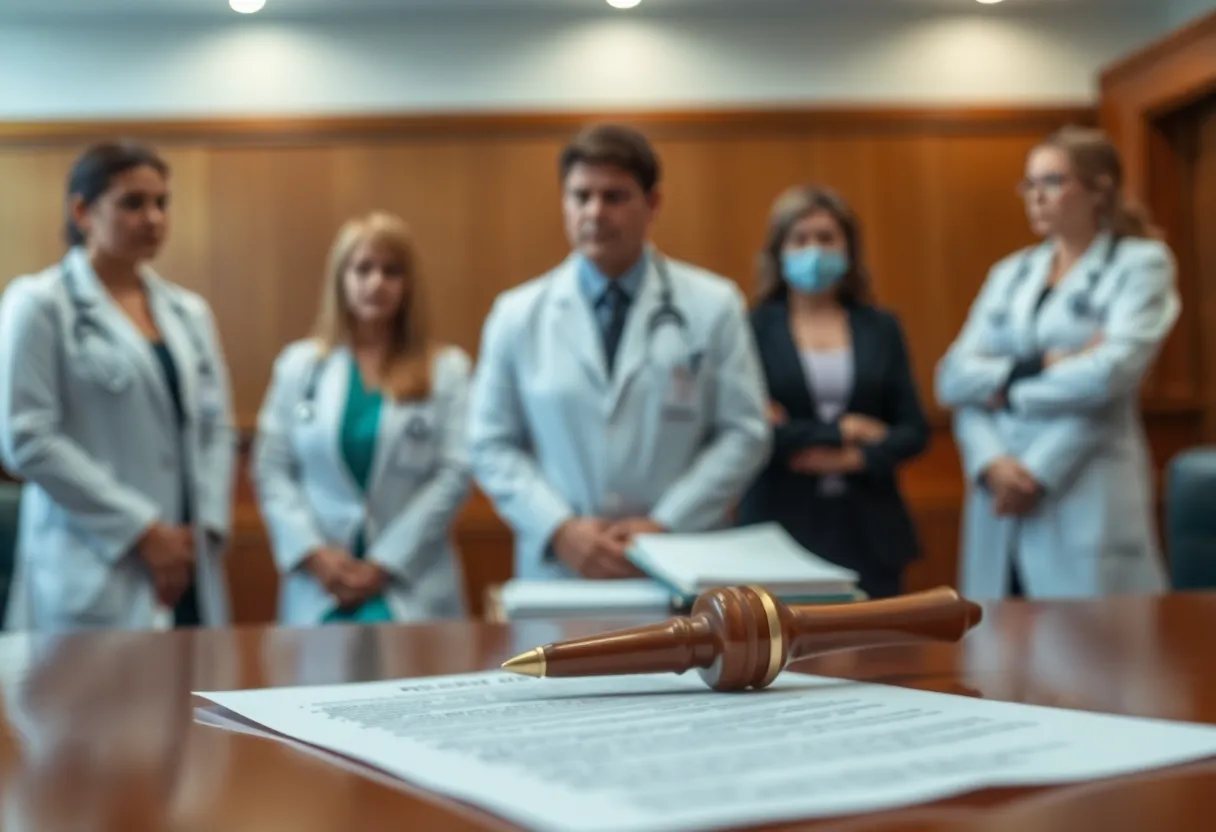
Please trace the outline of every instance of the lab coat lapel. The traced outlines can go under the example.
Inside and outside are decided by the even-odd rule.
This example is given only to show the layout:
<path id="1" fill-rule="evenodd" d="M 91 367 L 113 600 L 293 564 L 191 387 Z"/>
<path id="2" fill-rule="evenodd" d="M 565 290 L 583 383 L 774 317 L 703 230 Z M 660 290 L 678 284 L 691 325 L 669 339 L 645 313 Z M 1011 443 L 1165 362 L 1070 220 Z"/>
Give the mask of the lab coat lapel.
<path id="1" fill-rule="evenodd" d="M 1060 326 L 1063 320 L 1063 327 L 1070 328 L 1075 325 L 1075 312 L 1071 309 L 1078 296 L 1087 297 L 1092 294 L 1091 278 L 1095 272 L 1101 274 L 1112 239 L 1109 233 L 1101 232 L 1068 272 L 1058 281 L 1052 294 L 1045 302 L 1039 314 L 1032 319 L 1032 327 L 1036 346 L 1040 347 L 1043 335 Z M 1044 276 L 1044 285 L 1052 267 L 1052 257 L 1050 249 L 1045 256 L 1041 270 Z"/>
<path id="2" fill-rule="evenodd" d="M 1112 236 L 1107 232 L 1101 232 L 1095 238 L 1084 254 L 1058 283 L 1055 300 L 1062 298 L 1071 298 L 1078 293 L 1089 294 L 1091 276 L 1096 272 L 1102 273 L 1106 258 L 1112 243 Z"/>
<path id="3" fill-rule="evenodd" d="M 1037 351 L 1036 323 L 1038 318 L 1036 310 L 1038 298 L 1045 288 L 1052 269 L 1052 251 L 1050 246 L 1041 246 L 1030 253 L 1027 272 L 1010 301 L 1010 326 L 1015 348 L 1019 354 L 1027 355 Z"/>
<path id="4" fill-rule="evenodd" d="M 648 325 L 660 302 L 659 281 L 653 257 L 650 257 L 637 297 L 632 300 L 617 353 L 612 378 L 610 411 L 614 413 L 630 383 L 646 362 L 648 340 L 650 336 Z"/>
<path id="5" fill-rule="evenodd" d="M 414 402 L 401 403 L 386 392 L 383 397 L 371 473 L 369 477 L 369 492 L 373 490 L 390 467 L 394 456 L 398 451 L 398 444 L 409 418 L 418 412 L 418 404 Z"/>
<path id="6" fill-rule="evenodd" d="M 345 346 L 339 346 L 321 360 L 325 362 L 318 380 L 314 410 L 320 444 L 319 450 L 330 469 L 334 471 L 339 487 L 348 491 L 353 501 L 361 501 L 361 492 L 346 462 L 341 448 L 343 423 L 351 378 L 350 371 L 351 354 Z"/>
<path id="7" fill-rule="evenodd" d="M 71 269 L 81 301 L 91 314 L 95 316 L 104 330 L 114 336 L 115 349 L 127 353 L 127 359 L 138 371 L 153 391 L 153 397 L 162 411 L 162 417 L 171 421 L 176 418 L 165 377 L 154 355 L 151 343 L 138 329 L 106 289 L 96 274 L 82 249 L 76 249 L 67 257 L 67 266 Z M 152 308 L 153 317 L 159 325 L 156 310 Z M 152 304 L 151 290 L 148 303 Z"/>
<path id="8" fill-rule="evenodd" d="M 184 328 L 189 325 L 183 318 L 186 313 L 178 311 L 168 289 L 158 277 L 149 273 L 145 278 L 145 285 L 152 315 L 176 366 L 183 409 L 188 426 L 196 421 L 190 416 L 197 412 L 197 369 L 202 358 L 195 351 L 193 341 Z M 164 388 L 168 392 L 167 383 Z"/>
<path id="9" fill-rule="evenodd" d="M 600 326 L 590 304 L 579 286 L 575 259 L 573 255 L 559 267 L 554 277 L 552 292 L 552 303 L 546 326 L 555 327 L 560 334 L 556 342 L 571 351 L 600 391 L 607 387 L 607 377 Z"/>

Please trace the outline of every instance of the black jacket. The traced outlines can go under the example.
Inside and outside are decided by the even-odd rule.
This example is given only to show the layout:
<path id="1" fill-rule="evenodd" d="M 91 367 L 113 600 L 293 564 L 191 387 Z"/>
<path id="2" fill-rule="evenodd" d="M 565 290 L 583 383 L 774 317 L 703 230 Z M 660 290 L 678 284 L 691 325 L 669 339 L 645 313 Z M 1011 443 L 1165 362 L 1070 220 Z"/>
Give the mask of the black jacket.
<path id="1" fill-rule="evenodd" d="M 858 557 L 871 557 L 891 567 L 900 567 L 920 556 L 915 526 L 897 485 L 896 467 L 921 453 L 928 446 L 929 430 L 916 387 L 902 329 L 896 316 L 872 306 L 854 305 L 848 311 L 853 353 L 853 387 L 845 413 L 863 414 L 878 419 L 890 427 L 883 442 L 863 448 L 865 467 L 846 476 L 852 501 L 863 522 L 862 538 L 868 543 L 868 553 L 857 553 Z M 789 420 L 776 428 L 772 459 L 740 503 L 739 524 L 776 521 L 808 549 L 815 550 L 815 541 L 822 538 L 816 525 L 842 522 L 834 501 L 817 495 L 818 476 L 796 473 L 788 468 L 791 457 L 804 448 L 818 445 L 841 446 L 842 440 L 838 425 L 820 420 L 813 392 L 789 327 L 788 308 L 784 300 L 773 300 L 754 309 L 751 320 L 771 399 L 783 408 Z"/>

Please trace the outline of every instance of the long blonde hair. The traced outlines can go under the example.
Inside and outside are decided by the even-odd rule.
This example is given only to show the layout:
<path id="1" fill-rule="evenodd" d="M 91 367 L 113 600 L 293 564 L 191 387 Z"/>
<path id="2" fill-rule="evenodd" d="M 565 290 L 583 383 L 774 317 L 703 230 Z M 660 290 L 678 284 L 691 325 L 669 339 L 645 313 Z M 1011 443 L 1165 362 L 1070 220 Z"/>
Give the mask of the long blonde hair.
<path id="1" fill-rule="evenodd" d="M 429 335 L 429 312 L 419 274 L 416 251 L 410 228 L 400 217 L 384 212 L 373 212 L 365 216 L 350 219 L 341 227 L 331 247 L 313 335 L 320 343 L 323 354 L 327 354 L 337 346 L 351 342 L 353 324 L 345 293 L 344 276 L 355 252 L 363 243 L 374 242 L 385 245 L 401 260 L 407 285 L 391 330 L 390 342 L 382 370 L 382 391 L 400 401 L 426 398 L 431 392 L 431 364 L 434 348 Z"/>
<path id="2" fill-rule="evenodd" d="M 1102 130 L 1077 126 L 1066 126 L 1045 139 L 1041 146 L 1057 148 L 1067 155 L 1074 173 L 1085 187 L 1100 194 L 1102 199 L 1099 209 L 1099 223 L 1119 237 L 1160 238 L 1162 233 L 1152 224 L 1148 210 L 1129 200 L 1124 193 L 1124 177 L 1122 161 L 1118 150 Z"/>

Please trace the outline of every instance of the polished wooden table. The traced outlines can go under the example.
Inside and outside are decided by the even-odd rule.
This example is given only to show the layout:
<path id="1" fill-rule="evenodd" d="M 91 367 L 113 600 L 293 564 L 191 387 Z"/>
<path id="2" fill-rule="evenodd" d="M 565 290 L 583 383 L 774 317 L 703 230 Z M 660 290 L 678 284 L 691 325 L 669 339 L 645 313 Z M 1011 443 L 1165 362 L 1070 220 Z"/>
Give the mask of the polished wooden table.
<path id="1" fill-rule="evenodd" d="M 188 830 L 327 832 L 368 829 L 457 830 L 516 829 L 492 816 L 422 792 L 378 782 L 281 743 L 196 724 L 193 691 L 399 678 L 487 669 L 536 644 L 629 622 L 487 624 L 472 622 L 418 627 L 330 627 L 308 630 L 261 628 L 155 634 L 105 633 L 41 637 L 10 635 L 0 638 L 0 678 L 4 691 L 0 762 L 0 827 L 9 832 Z M 1216 722 L 1216 595 L 1196 594 L 1161 598 L 1027 604 L 1016 601 L 987 607 L 985 621 L 962 644 L 838 654 L 802 664 L 804 671 L 959 694 L 1132 715 Z M 1055 788 L 990 790 L 914 808 L 826 822 L 761 827 L 771 829 L 1039 832 L 1094 830 L 1203 830 L 1216 828 L 1216 760 L 1129 778 Z"/>

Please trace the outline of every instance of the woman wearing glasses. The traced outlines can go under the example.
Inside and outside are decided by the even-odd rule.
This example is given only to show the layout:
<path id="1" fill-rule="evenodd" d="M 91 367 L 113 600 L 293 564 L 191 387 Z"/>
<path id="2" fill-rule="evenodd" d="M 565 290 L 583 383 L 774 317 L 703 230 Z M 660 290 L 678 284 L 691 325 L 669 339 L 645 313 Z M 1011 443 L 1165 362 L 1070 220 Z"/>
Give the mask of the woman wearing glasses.
<path id="1" fill-rule="evenodd" d="M 1164 590 L 1165 576 L 1154 529 L 1151 463 L 1138 408 L 1140 383 L 1180 314 L 1173 255 L 1142 215 L 1121 197 L 1122 166 L 1117 151 L 1100 131 L 1066 127 L 1030 152 L 1020 190 L 1031 226 L 1044 242 L 1005 258 L 993 267 L 959 335 L 937 367 L 936 391 L 939 402 L 954 413 L 955 436 L 963 461 L 968 496 L 963 520 L 962 591 L 971 597 L 1071 597 Z"/>

